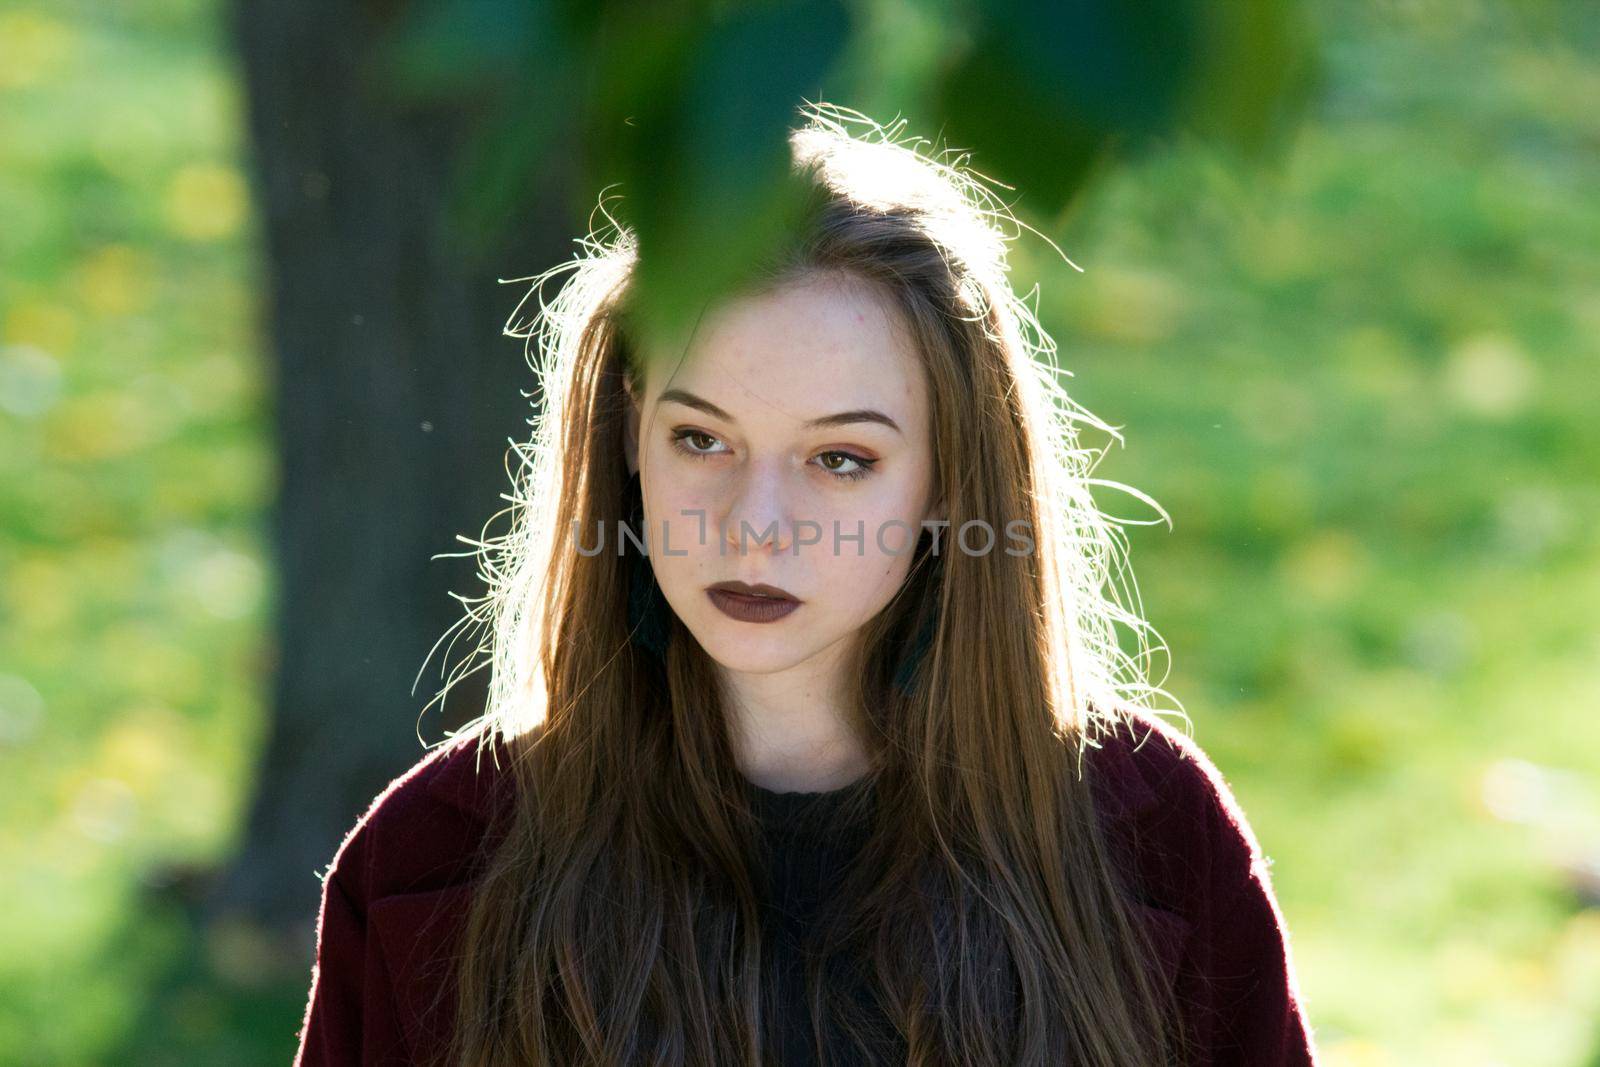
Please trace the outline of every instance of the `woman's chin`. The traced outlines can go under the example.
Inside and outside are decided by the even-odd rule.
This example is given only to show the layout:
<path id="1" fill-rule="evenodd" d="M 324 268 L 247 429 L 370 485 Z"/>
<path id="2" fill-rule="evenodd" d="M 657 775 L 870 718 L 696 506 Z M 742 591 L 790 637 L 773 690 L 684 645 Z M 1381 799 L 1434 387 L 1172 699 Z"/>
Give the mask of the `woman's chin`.
<path id="1" fill-rule="evenodd" d="M 766 626 L 743 624 L 730 619 L 708 620 L 695 635 L 702 648 L 711 659 L 724 669 L 738 673 L 765 674 L 784 670 L 804 661 L 809 653 L 811 643 L 800 638 L 792 631 Z"/>
<path id="2" fill-rule="evenodd" d="M 779 648 L 767 649 L 755 647 L 760 641 L 756 640 L 748 640 L 741 644 L 734 641 L 724 641 L 710 645 L 703 645 L 709 657 L 725 670 L 743 674 L 770 674 L 789 668 L 802 661 L 793 648 Z"/>

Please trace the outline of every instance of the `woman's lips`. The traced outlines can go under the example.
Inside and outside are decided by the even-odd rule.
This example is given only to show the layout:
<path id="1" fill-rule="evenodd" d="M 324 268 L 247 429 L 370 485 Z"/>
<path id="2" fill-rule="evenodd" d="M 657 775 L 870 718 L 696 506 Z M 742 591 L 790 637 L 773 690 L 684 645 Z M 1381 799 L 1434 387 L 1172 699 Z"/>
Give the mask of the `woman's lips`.
<path id="1" fill-rule="evenodd" d="M 770 623 L 780 620 L 801 606 L 799 601 L 793 599 L 741 594 L 723 589 L 713 588 L 706 591 L 712 603 L 727 616 L 741 622 L 758 623 Z"/>

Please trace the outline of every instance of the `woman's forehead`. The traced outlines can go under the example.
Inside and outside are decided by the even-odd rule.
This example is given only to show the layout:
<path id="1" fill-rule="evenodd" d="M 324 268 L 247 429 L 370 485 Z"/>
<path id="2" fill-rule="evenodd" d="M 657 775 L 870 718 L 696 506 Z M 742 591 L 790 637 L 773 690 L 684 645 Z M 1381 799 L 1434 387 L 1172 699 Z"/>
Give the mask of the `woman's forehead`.
<path id="1" fill-rule="evenodd" d="M 877 409 L 889 414 L 903 429 L 922 402 L 922 361 L 900 313 L 877 285 L 823 277 L 792 283 L 768 292 L 731 301 L 703 319 L 680 361 L 651 376 L 661 398 L 687 393 L 711 402 L 738 419 L 738 408 L 760 413 L 766 404 L 804 421 L 850 408 Z"/>

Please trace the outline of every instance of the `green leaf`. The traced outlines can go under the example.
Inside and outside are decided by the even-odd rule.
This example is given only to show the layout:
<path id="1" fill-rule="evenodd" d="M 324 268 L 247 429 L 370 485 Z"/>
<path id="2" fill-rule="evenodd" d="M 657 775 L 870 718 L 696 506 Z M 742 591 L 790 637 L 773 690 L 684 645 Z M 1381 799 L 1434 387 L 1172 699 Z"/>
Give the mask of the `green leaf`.
<path id="1" fill-rule="evenodd" d="M 1136 151 L 1179 129 L 1247 142 L 1275 123 L 1284 96 L 1305 68 L 1305 37 L 1297 29 L 1296 9 L 1284 0 L 1243 0 L 1209 4 L 1196 0 L 1011 0 L 982 7 L 969 44 L 948 63 L 934 97 L 949 141 L 973 151 L 975 168 L 1022 190 L 1017 207 L 1049 217 L 1060 216 L 1089 178 L 1113 153 Z"/>
<path id="2" fill-rule="evenodd" d="M 804 99 L 820 97 L 820 88 L 848 39 L 849 23 L 841 4 L 788 2 L 744 6 L 712 18 L 701 32 L 681 35 L 656 61 L 647 82 L 660 88 L 643 116 L 611 116 L 615 157 L 610 163 L 623 182 L 624 209 L 639 237 L 637 312 L 644 327 L 656 336 L 681 336 L 708 304 L 736 289 L 785 239 L 801 208 L 804 185 L 793 177 L 788 138 Z"/>

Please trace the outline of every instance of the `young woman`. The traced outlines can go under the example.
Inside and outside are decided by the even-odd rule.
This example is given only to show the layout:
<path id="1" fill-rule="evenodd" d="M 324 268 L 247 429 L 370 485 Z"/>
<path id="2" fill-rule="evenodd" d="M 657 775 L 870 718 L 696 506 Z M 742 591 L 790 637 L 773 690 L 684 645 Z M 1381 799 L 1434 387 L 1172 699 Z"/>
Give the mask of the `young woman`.
<path id="1" fill-rule="evenodd" d="M 788 248 L 747 289 L 709 309 L 680 351 L 654 352 L 629 309 L 636 243 L 625 227 L 587 243 L 566 285 L 523 335 L 539 342 L 542 410 L 519 477 L 512 531 L 480 547 L 490 591 L 468 615 L 489 634 L 492 702 L 481 722 L 428 755 L 379 796 L 342 845 L 325 879 L 316 965 L 298 1064 L 564 1065 L 568 1064 L 1311 1065 L 1315 1057 L 1267 861 L 1222 776 L 1195 743 L 1139 703 L 1156 691 L 1117 643 L 1116 626 L 1150 629 L 1116 599 L 1119 534 L 1088 493 L 1096 454 L 1078 446 L 1077 423 L 1093 420 L 1059 386 L 1042 331 L 1008 284 L 1002 209 L 973 176 L 845 110 L 808 104 L 790 142 L 814 197 Z"/>

